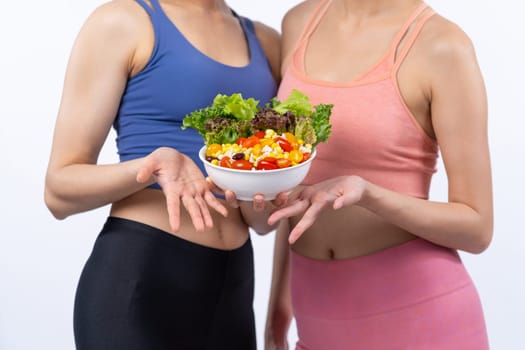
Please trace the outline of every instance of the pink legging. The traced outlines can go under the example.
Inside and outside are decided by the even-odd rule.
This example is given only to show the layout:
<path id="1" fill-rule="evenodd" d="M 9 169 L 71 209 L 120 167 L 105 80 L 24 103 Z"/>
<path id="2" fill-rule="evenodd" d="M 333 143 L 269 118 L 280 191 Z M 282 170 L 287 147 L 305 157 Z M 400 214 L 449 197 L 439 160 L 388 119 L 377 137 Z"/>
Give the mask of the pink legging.
<path id="1" fill-rule="evenodd" d="M 438 246 L 421 239 L 416 239 L 382 251 L 357 258 L 340 260 L 316 260 L 307 258 L 292 252 L 291 258 L 292 270 L 292 299 L 299 339 L 296 350 L 432 350 L 488 350 L 487 334 L 481 304 L 476 290 L 456 251 Z"/>

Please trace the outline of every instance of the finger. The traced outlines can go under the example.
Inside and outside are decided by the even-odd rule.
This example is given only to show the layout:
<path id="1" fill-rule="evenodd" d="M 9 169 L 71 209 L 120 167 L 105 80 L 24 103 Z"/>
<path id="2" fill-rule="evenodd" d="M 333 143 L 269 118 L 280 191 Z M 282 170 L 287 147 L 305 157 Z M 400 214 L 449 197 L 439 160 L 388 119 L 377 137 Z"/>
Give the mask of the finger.
<path id="1" fill-rule="evenodd" d="M 234 192 L 229 190 L 226 190 L 224 193 L 226 201 L 230 207 L 234 208 L 238 208 L 239 206 L 239 201 L 238 201 Z"/>
<path id="2" fill-rule="evenodd" d="M 255 194 L 252 199 L 253 199 L 253 209 L 258 212 L 263 211 L 265 206 L 264 195 L 260 194 Z"/>
<path id="3" fill-rule="evenodd" d="M 227 217 L 228 213 L 228 211 L 226 207 L 210 192 L 205 192 L 204 197 L 205 200 L 208 206 L 209 206 L 224 217 Z"/>
<path id="4" fill-rule="evenodd" d="M 277 210 L 270 215 L 267 221 L 269 225 L 272 225 L 284 218 L 291 217 L 299 214 L 305 211 L 308 207 L 310 201 L 304 200 L 299 200 L 289 203 L 287 207 Z"/>
<path id="5" fill-rule="evenodd" d="M 273 205 L 277 207 L 280 207 L 286 204 L 288 200 L 289 196 L 289 194 L 285 192 L 280 192 L 277 196 L 272 202 Z"/>
<path id="6" fill-rule="evenodd" d="M 182 197 L 182 202 L 184 206 L 188 212 L 191 218 L 193 224 L 196 230 L 200 232 L 204 231 L 204 226 L 202 214 L 199 206 L 195 199 L 190 196 L 186 195 Z"/>
<path id="7" fill-rule="evenodd" d="M 210 190 L 215 193 L 222 194 L 224 194 L 224 191 L 216 185 L 210 177 L 206 177 L 206 181 Z"/>
<path id="8" fill-rule="evenodd" d="M 201 196 L 197 196 L 195 199 L 200 208 L 202 217 L 204 222 L 204 225 L 209 228 L 213 228 L 213 221 L 207 205 L 205 201 Z"/>
<path id="9" fill-rule="evenodd" d="M 343 207 L 345 201 L 343 196 L 339 196 L 334 202 L 333 206 L 334 210 L 335 210 L 339 209 Z"/>
<path id="10" fill-rule="evenodd" d="M 173 232 L 177 232 L 179 228 L 180 222 L 180 200 L 178 194 L 174 194 L 166 193 L 166 202 L 169 220 L 170 226 L 172 228 Z"/>
<path id="11" fill-rule="evenodd" d="M 144 162 L 140 168 L 139 169 L 136 176 L 136 181 L 140 183 L 144 183 L 148 181 L 155 172 L 157 169 L 154 163 L 148 158 L 146 158 Z"/>
<path id="12" fill-rule="evenodd" d="M 327 202 L 316 201 L 312 203 L 301 219 L 294 228 L 291 232 L 289 236 L 289 243 L 291 244 L 295 243 L 298 238 L 309 228 L 310 228 L 321 211 L 325 207 Z"/>

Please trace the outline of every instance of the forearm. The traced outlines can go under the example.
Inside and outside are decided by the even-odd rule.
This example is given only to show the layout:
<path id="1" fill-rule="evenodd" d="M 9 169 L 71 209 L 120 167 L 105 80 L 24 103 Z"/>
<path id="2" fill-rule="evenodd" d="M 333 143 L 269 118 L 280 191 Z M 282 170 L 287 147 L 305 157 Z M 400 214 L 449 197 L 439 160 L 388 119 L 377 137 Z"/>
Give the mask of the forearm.
<path id="1" fill-rule="evenodd" d="M 486 213 L 471 207 L 466 204 L 457 202 L 440 203 L 412 197 L 387 190 L 378 186 L 368 183 L 361 199 L 358 204 L 375 213 L 387 221 L 404 229 L 420 237 L 436 244 L 473 253 L 480 253 L 488 247 L 492 237 L 492 213 Z"/>
<path id="2" fill-rule="evenodd" d="M 68 216 L 100 207 L 122 199 L 152 183 L 153 179 L 145 184 L 137 182 L 136 178 L 142 159 L 110 165 L 78 164 L 69 165 L 48 172 L 46 177 L 45 196 L 46 204 L 55 217 L 62 219 Z"/>
<path id="3" fill-rule="evenodd" d="M 265 331 L 266 338 L 278 343 L 282 343 L 286 342 L 288 329 L 292 318 L 290 279 L 289 247 L 288 240 L 289 228 L 288 219 L 283 219 L 276 231 L 274 250 L 272 279 L 267 316 Z"/>

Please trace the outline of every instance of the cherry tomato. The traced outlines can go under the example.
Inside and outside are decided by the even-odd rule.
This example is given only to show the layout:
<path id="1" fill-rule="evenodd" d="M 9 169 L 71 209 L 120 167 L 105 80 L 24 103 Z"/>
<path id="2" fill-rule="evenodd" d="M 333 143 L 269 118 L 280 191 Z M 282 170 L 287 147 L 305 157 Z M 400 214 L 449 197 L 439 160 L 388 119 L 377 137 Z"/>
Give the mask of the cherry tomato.
<path id="1" fill-rule="evenodd" d="M 242 143 L 247 139 L 244 137 L 240 137 L 236 140 L 236 144 L 240 145 L 244 144 Z"/>
<path id="2" fill-rule="evenodd" d="M 253 164 L 246 160 L 242 159 L 238 160 L 235 160 L 231 165 L 232 170 L 233 169 L 244 170 L 250 170 L 253 168 Z"/>
<path id="3" fill-rule="evenodd" d="M 275 164 L 268 161 L 265 160 L 267 159 L 264 159 L 260 161 L 259 162 L 256 169 L 259 170 L 271 170 L 278 169 L 278 166 Z"/>
<path id="4" fill-rule="evenodd" d="M 295 135 L 289 132 L 287 132 L 285 133 L 284 134 L 285 137 L 287 141 L 288 140 L 293 147 L 293 149 L 297 149 L 299 148 L 299 144 L 298 140 L 295 136 Z"/>
<path id="5" fill-rule="evenodd" d="M 291 150 L 293 151 L 290 151 L 288 159 L 292 162 L 298 164 L 296 163 L 300 163 L 303 159 L 303 155 L 300 151 L 296 150 Z"/>
<path id="6" fill-rule="evenodd" d="M 254 146 L 259 143 L 259 138 L 256 136 L 250 136 L 241 142 L 240 145 L 243 147 L 250 148 Z"/>
<path id="7" fill-rule="evenodd" d="M 265 132 L 263 131 L 259 131 L 255 132 L 254 136 L 255 136 L 261 139 L 265 137 Z"/>
<path id="8" fill-rule="evenodd" d="M 276 158 L 272 157 L 265 157 L 263 160 L 273 164 L 276 164 L 277 160 Z"/>
<path id="9" fill-rule="evenodd" d="M 217 144 L 211 144 L 207 147 L 206 152 L 206 156 L 212 156 L 222 149 L 221 145 Z"/>
<path id="10" fill-rule="evenodd" d="M 226 156 L 225 156 L 220 160 L 219 164 L 221 167 L 232 168 L 231 161 L 230 157 Z"/>
<path id="11" fill-rule="evenodd" d="M 278 137 L 276 140 L 276 142 L 281 148 L 284 152 L 289 152 L 293 150 L 293 146 L 292 145 L 289 141 L 282 137 Z"/>
<path id="12" fill-rule="evenodd" d="M 279 168 L 283 168 L 290 167 L 291 165 L 291 161 L 287 159 L 281 158 L 276 160 L 276 164 Z"/>

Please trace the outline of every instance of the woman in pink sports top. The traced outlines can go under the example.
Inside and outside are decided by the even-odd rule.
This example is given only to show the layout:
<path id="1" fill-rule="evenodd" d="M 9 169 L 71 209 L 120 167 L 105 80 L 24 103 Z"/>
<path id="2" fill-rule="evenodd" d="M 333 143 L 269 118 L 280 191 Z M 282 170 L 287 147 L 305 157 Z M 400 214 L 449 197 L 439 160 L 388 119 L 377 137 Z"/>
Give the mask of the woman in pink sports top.
<path id="1" fill-rule="evenodd" d="M 327 144 L 317 145 L 318 154 L 304 183 L 292 193 L 286 206 L 270 215 L 269 224 L 281 221 L 277 232 L 273 279 L 266 330 L 266 349 L 288 349 L 286 337 L 291 318 L 295 317 L 299 338 L 296 348 L 302 350 L 489 349 L 482 308 L 476 289 L 457 252 L 481 253 L 488 247 L 493 235 L 493 215 L 491 173 L 487 131 L 487 105 L 484 84 L 471 42 L 462 30 L 418 0 L 307 0 L 292 8 L 283 19 L 282 80 L 279 92 L 280 98 L 297 88 L 311 97 L 312 103 L 333 103 L 332 135 Z M 448 178 L 448 203 L 428 200 L 431 177 L 436 169 L 438 151 L 443 160 Z"/>

